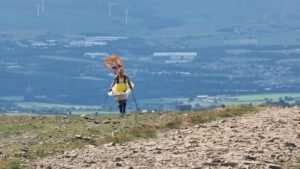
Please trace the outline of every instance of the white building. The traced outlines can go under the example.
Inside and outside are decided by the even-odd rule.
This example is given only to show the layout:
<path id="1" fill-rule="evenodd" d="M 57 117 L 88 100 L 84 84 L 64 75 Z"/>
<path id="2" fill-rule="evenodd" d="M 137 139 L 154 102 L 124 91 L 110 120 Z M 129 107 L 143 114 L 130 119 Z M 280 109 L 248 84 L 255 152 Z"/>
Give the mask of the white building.
<path id="1" fill-rule="evenodd" d="M 92 53 L 86 52 L 88 53 L 84 53 L 84 57 L 87 58 L 96 59 L 100 57 L 107 56 L 108 54 L 107 53 L 103 53 L 97 52 Z"/>
<path id="2" fill-rule="evenodd" d="M 176 63 L 190 63 L 194 61 L 196 56 L 197 56 L 197 52 L 156 52 L 152 55 L 156 58 L 162 59 L 165 63 L 171 63 L 169 64 Z"/>

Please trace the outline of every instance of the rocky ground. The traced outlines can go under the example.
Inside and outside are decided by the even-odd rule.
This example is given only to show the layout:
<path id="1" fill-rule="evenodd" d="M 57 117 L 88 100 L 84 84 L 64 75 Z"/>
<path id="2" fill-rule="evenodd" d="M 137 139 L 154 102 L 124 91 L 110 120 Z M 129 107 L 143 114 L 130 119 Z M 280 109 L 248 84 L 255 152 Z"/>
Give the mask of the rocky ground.
<path id="1" fill-rule="evenodd" d="M 168 131 L 163 133 L 159 133 L 156 138 L 136 140 L 125 144 L 107 144 L 100 147 L 88 146 L 83 149 L 70 151 L 63 154 L 33 163 L 29 168 L 48 168 L 46 169 L 71 168 L 81 169 L 90 168 L 109 169 L 113 168 L 136 169 L 187 168 L 201 169 L 212 168 L 268 168 L 272 169 L 291 168 L 285 164 L 300 156 L 300 108 L 274 108 L 267 108 L 258 113 L 245 115 L 244 116 L 225 119 L 202 125 L 197 125 Z"/>

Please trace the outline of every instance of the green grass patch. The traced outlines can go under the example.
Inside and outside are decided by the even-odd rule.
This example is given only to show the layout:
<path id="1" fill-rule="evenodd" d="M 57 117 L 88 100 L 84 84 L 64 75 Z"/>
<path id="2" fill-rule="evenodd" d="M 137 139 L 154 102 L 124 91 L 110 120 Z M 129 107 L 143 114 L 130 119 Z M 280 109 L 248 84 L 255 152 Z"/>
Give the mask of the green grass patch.
<path id="1" fill-rule="evenodd" d="M 205 123 L 216 120 L 224 118 L 232 117 L 236 116 L 240 116 L 246 114 L 246 113 L 255 112 L 259 110 L 257 107 L 253 106 L 241 106 L 237 107 L 229 108 L 214 110 L 209 110 L 205 111 L 202 113 L 192 113 L 188 115 L 188 122 L 194 124 Z"/>
<path id="2" fill-rule="evenodd" d="M 295 166 L 294 164 L 295 168 L 296 169 L 300 169 L 300 156 L 296 158 L 295 161 Z"/>
<path id="3" fill-rule="evenodd" d="M 17 160 L 9 160 L 3 159 L 5 160 L 1 160 L 0 163 L 0 169 L 20 169 L 21 167 L 21 162 Z"/>
<path id="4" fill-rule="evenodd" d="M 18 161 L 11 161 L 9 164 L 9 169 L 19 169 L 20 167 L 20 162 Z"/>
<path id="5" fill-rule="evenodd" d="M 180 128 L 182 125 L 183 121 L 176 119 L 172 121 L 167 123 L 166 126 L 166 128 L 175 129 Z"/>

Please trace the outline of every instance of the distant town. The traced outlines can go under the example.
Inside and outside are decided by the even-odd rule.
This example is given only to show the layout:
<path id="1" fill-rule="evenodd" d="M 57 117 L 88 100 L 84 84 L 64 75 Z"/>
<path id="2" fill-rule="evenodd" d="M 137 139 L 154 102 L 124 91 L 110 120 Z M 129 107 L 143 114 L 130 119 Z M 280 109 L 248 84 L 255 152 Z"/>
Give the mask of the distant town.
<path id="1" fill-rule="evenodd" d="M 1 51 L 0 72 L 2 82 L 7 85 L 0 86 L 0 100 L 2 112 L 14 111 L 19 112 L 38 112 L 63 113 L 88 112 L 95 113 L 116 111 L 115 102 L 112 98 L 104 101 L 109 86 L 113 77 L 102 65 L 103 58 L 112 53 L 117 53 L 124 59 L 126 72 L 129 77 L 136 85 L 134 91 L 142 112 L 158 112 L 185 110 L 195 110 L 226 105 L 250 103 L 285 102 L 293 104 L 298 103 L 298 97 L 293 97 L 289 100 L 290 95 L 284 93 L 291 93 L 300 91 L 300 75 L 298 70 L 300 62 L 299 56 L 300 52 L 300 46 L 255 46 L 254 41 L 245 41 L 246 44 L 241 44 L 237 46 L 227 43 L 223 46 L 206 48 L 174 48 L 156 45 L 148 45 L 144 40 L 123 36 L 96 36 L 78 35 L 68 36 L 52 34 L 48 34 L 35 39 L 20 39 L 5 35 L 0 35 L 1 39 L 0 44 Z M 247 95 L 273 94 L 281 95 L 272 100 L 266 96 L 257 100 L 240 100 L 238 96 Z M 129 111 L 137 111 L 133 101 L 129 100 Z"/>

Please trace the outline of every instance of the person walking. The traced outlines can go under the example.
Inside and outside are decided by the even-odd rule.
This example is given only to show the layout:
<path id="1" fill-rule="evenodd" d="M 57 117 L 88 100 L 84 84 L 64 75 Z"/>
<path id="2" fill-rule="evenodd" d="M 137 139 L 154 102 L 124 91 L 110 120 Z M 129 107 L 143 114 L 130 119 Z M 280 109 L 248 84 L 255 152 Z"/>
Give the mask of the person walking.
<path id="1" fill-rule="evenodd" d="M 132 86 L 128 76 L 125 75 L 124 70 L 123 68 L 119 68 L 116 77 L 115 77 L 111 86 L 110 91 L 111 91 L 114 86 L 116 88 L 116 92 L 121 94 L 126 92 L 128 89 L 132 90 Z M 119 104 L 119 109 L 121 116 L 124 116 L 126 113 L 126 111 L 127 97 L 119 97 L 121 98 L 117 100 Z"/>

